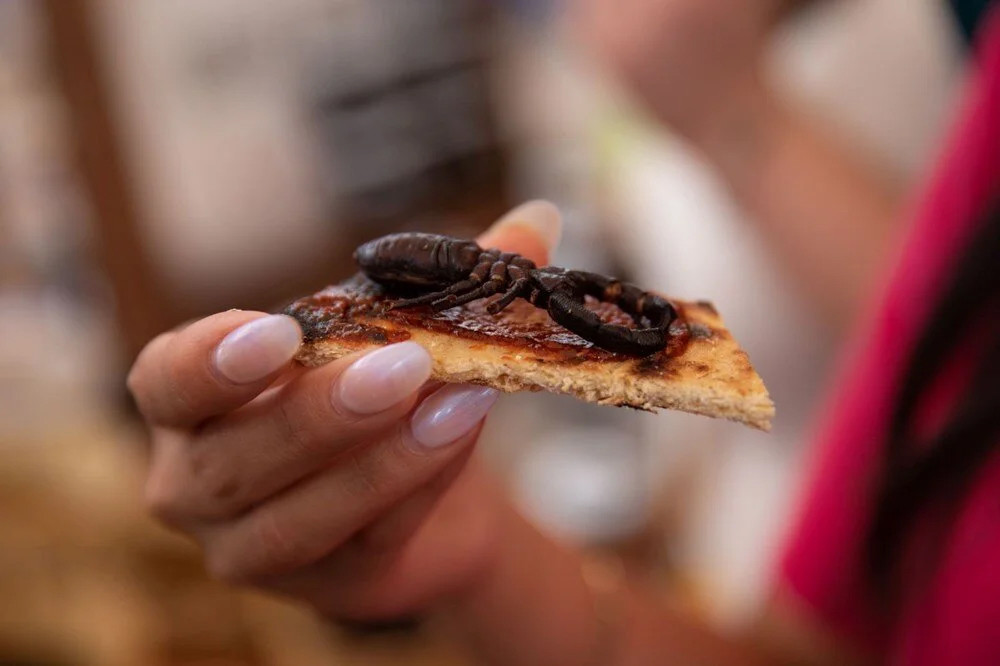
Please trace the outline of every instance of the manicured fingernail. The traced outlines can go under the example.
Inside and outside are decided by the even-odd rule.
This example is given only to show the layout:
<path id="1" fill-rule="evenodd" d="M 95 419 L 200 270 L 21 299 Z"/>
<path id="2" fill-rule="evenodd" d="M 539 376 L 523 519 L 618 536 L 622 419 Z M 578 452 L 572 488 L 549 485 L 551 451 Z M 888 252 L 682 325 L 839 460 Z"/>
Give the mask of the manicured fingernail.
<path id="1" fill-rule="evenodd" d="M 538 233 L 544 240 L 547 248 L 553 249 L 558 246 L 561 236 L 562 225 L 560 212 L 554 204 L 543 200 L 534 200 L 523 204 L 515 208 L 505 215 L 490 228 L 491 232 L 507 226 L 518 225 L 529 227 Z"/>
<path id="2" fill-rule="evenodd" d="M 334 399 L 353 412 L 361 414 L 373 414 L 384 410 L 400 402 L 420 388 L 431 376 L 432 360 L 426 350 L 415 342 L 402 342 L 377 349 L 358 360 L 343 372 L 334 388 Z"/>
<path id="3" fill-rule="evenodd" d="M 216 348 L 214 361 L 217 369 L 225 377 L 236 384 L 244 384 L 259 380 L 278 370 L 294 356 L 301 342 L 302 334 L 298 323 L 291 317 L 284 315 L 269 315 L 243 325 L 228 334 Z"/>
<path id="4" fill-rule="evenodd" d="M 492 388 L 468 385 L 447 385 L 426 398 L 414 413 L 411 423 L 411 430 L 416 443 L 428 448 L 436 448 L 454 441 L 474 428 L 485 416 L 498 397 L 498 391 Z"/>

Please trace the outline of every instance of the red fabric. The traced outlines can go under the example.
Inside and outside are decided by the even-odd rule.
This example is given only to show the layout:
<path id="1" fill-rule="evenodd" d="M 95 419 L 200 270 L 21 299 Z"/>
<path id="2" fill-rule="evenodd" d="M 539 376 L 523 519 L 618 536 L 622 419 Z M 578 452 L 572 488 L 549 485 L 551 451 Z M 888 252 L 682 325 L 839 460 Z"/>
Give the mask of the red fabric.
<path id="1" fill-rule="evenodd" d="M 884 438 L 898 378 L 954 258 L 984 209 L 1000 191 L 1000 13 L 994 10 L 984 30 L 969 92 L 960 120 L 917 211 L 911 233 L 876 316 L 853 357 L 820 433 L 811 481 L 779 567 L 779 585 L 797 597 L 811 613 L 841 637 L 896 664 L 1000 664 L 1000 457 L 994 456 L 962 506 L 932 577 L 911 599 L 900 618 L 891 624 L 880 622 L 872 607 L 861 567 L 863 539 L 870 511 L 873 481 L 878 471 Z M 935 391 L 930 400 L 948 401 L 948 391 Z M 955 379 L 963 373 L 948 373 Z"/>

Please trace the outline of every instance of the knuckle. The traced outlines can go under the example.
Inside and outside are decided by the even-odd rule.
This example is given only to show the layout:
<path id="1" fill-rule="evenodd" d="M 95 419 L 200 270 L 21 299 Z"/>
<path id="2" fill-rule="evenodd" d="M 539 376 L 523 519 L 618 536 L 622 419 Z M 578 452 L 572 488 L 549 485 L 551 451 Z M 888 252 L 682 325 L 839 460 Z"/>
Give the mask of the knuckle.
<path id="1" fill-rule="evenodd" d="M 195 488 L 200 517 L 211 520 L 219 520 L 233 517 L 241 508 L 246 485 L 241 481 L 239 469 L 226 461 L 220 461 L 218 456 L 213 455 L 205 447 L 195 446 L 188 454 L 187 463 L 193 484 Z"/>
<path id="2" fill-rule="evenodd" d="M 352 470 L 352 494 L 362 498 L 382 498 L 391 490 L 392 484 L 380 456 L 375 456 L 372 450 L 368 450 L 351 455 L 349 459 Z"/>
<path id="3" fill-rule="evenodd" d="M 159 335 L 152 340 L 140 351 L 128 373 L 125 383 L 127 389 L 136 401 L 140 409 L 144 409 L 149 401 L 149 377 L 163 352 L 174 334 L 168 331 Z"/>
<path id="4" fill-rule="evenodd" d="M 349 494 L 361 500 L 381 505 L 397 500 L 430 476 L 441 460 L 415 452 L 410 438 L 408 426 L 400 424 L 381 436 L 372 446 L 364 447 L 351 454 L 347 460 L 351 467 Z"/>
<path id="5" fill-rule="evenodd" d="M 380 425 L 378 420 L 344 413 L 333 400 L 328 399 L 326 391 L 316 390 L 316 384 L 290 386 L 274 401 L 273 427 L 284 447 L 298 457 L 314 461 L 326 461 L 364 441 L 366 434 Z"/>
<path id="6" fill-rule="evenodd" d="M 285 395 L 285 399 L 279 399 L 276 406 L 275 415 L 276 424 L 284 443 L 298 451 L 307 452 L 316 446 L 316 442 L 319 438 L 311 431 L 311 424 L 316 421 L 298 413 L 297 400 Z"/>
<path id="7" fill-rule="evenodd" d="M 164 389 L 169 397 L 164 403 L 171 406 L 169 410 L 170 414 L 166 415 L 168 420 L 174 420 L 185 414 L 198 413 L 198 401 L 192 393 L 191 379 L 183 366 L 177 363 L 167 363 L 163 373 L 164 379 Z"/>
<path id="8" fill-rule="evenodd" d="M 137 361 L 130 369 L 126 377 L 125 384 L 126 388 L 133 398 L 137 400 L 141 391 L 141 372 Z"/>
<path id="9" fill-rule="evenodd" d="M 147 426 L 152 426 L 155 422 L 153 417 L 154 412 L 148 391 L 144 390 L 143 380 L 139 379 L 132 379 L 130 375 L 128 382 L 128 390 L 133 399 L 135 408 Z"/>
<path id="10" fill-rule="evenodd" d="M 140 415 L 149 422 L 152 412 L 151 407 L 150 392 L 147 387 L 146 373 L 137 364 L 132 367 L 126 379 L 126 387 L 134 402 L 134 404 Z"/>
<path id="11" fill-rule="evenodd" d="M 285 572 L 306 565 L 319 558 L 320 554 L 316 553 L 307 538 L 293 530 L 272 511 L 265 507 L 255 514 L 253 534 L 253 542 L 258 550 L 256 564 L 249 564 L 236 573 L 243 577 L 252 577 Z"/>
<path id="12" fill-rule="evenodd" d="M 242 509 L 242 497 L 245 487 L 240 478 L 239 470 L 220 463 L 217 456 L 208 455 L 204 448 L 188 440 L 184 440 L 171 447 L 153 464 L 144 488 L 143 499 L 147 512 L 165 523 L 176 526 L 183 522 L 197 522 L 225 520 L 235 517 Z"/>
<path id="13" fill-rule="evenodd" d="M 176 486 L 163 480 L 161 475 L 153 473 L 146 482 L 143 494 L 143 501 L 147 512 L 158 520 L 168 525 L 176 525 L 183 519 L 183 503 L 181 499 L 181 494 Z"/>

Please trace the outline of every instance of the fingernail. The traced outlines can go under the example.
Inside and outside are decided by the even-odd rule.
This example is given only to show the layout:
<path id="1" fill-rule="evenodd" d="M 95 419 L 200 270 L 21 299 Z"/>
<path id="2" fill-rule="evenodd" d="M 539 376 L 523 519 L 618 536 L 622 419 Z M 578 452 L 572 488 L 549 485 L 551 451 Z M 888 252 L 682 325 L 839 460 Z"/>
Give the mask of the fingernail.
<path id="1" fill-rule="evenodd" d="M 474 428 L 485 416 L 498 397 L 498 391 L 492 388 L 468 385 L 447 385 L 426 398 L 414 413 L 411 423 L 411 430 L 416 443 L 428 448 L 436 448 L 454 441 Z"/>
<path id="2" fill-rule="evenodd" d="M 547 248 L 551 250 L 557 247 L 561 238 L 562 225 L 560 212 L 556 206 L 550 202 L 542 200 L 534 200 L 523 204 L 515 208 L 505 215 L 491 227 L 491 232 L 504 227 L 518 225 L 529 227 L 540 235 L 545 242 Z"/>
<path id="3" fill-rule="evenodd" d="M 298 323 L 291 317 L 284 315 L 269 315 L 243 325 L 228 334 L 216 348 L 214 361 L 217 369 L 224 377 L 237 384 L 244 384 L 259 380 L 278 370 L 294 356 L 301 342 L 302 333 Z"/>
<path id="4" fill-rule="evenodd" d="M 402 342 L 377 349 L 361 358 L 344 371 L 334 389 L 336 400 L 353 412 L 361 414 L 373 414 L 384 410 L 400 402 L 420 388 L 430 378 L 432 361 L 426 350 L 415 342 Z"/>

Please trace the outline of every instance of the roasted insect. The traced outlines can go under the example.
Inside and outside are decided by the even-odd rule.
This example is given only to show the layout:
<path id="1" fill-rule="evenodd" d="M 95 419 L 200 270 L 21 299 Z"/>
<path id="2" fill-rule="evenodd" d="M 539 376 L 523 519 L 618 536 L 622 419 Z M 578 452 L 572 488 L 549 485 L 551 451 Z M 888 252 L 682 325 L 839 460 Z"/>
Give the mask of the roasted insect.
<path id="1" fill-rule="evenodd" d="M 390 309 L 427 305 L 438 311 L 497 294 L 503 294 L 487 306 L 488 313 L 497 314 L 519 296 L 547 311 L 558 324 L 598 346 L 614 352 L 643 356 L 662 350 L 668 341 L 668 329 L 677 316 L 675 308 L 666 300 L 630 284 L 598 274 L 549 266 L 539 268 L 531 261 L 517 254 L 482 248 L 475 242 L 439 235 L 416 233 L 401 233 L 382 237 L 361 245 L 353 255 L 362 271 L 370 278 L 391 290 L 425 293 L 393 303 Z M 605 322 L 584 303 L 587 295 L 614 304 L 634 320 L 636 328 Z"/>

